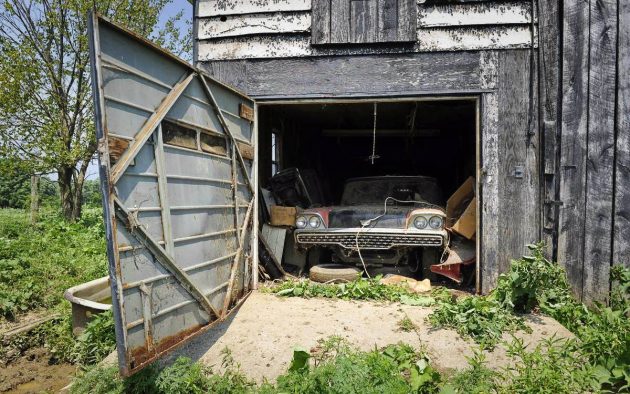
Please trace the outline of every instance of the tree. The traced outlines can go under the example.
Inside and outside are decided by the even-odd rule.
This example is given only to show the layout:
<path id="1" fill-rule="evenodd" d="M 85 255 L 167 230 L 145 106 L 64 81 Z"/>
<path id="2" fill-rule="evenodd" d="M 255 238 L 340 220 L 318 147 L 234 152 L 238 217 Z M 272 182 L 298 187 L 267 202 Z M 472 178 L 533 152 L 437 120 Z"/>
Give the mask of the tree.
<path id="1" fill-rule="evenodd" d="M 0 9 L 0 162 L 9 167 L 29 168 L 30 173 L 56 173 L 59 187 L 62 212 L 66 219 L 73 221 L 81 216 L 82 195 L 86 172 L 97 148 L 94 130 L 91 86 L 89 76 L 89 60 L 87 30 L 87 15 L 93 9 L 113 20 L 151 39 L 177 54 L 189 52 L 191 42 L 189 21 L 184 32 L 176 27 L 182 16 L 182 12 L 168 19 L 162 28 L 158 27 L 160 14 L 170 0 L 5 0 Z"/>

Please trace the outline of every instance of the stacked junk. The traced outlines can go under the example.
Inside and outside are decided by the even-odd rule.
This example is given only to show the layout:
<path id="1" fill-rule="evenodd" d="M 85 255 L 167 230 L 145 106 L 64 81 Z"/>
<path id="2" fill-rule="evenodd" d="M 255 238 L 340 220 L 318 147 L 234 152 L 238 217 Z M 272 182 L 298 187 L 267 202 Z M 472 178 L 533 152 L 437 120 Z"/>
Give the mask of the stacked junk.
<path id="1" fill-rule="evenodd" d="M 314 170 L 290 168 L 276 173 L 270 180 L 270 189 L 260 189 L 259 207 L 262 226 L 259 230 L 259 248 L 260 274 L 263 279 L 278 279 L 287 275 L 285 269 L 300 276 L 308 267 L 308 254 L 295 247 L 293 233 L 296 216 L 303 209 L 324 205 L 324 193 Z M 476 208 L 475 185 L 474 178 L 470 177 L 448 198 L 446 206 L 446 224 L 450 240 L 440 261 L 429 267 L 432 273 L 446 277 L 459 284 L 469 285 L 474 278 L 473 272 L 476 260 Z"/>

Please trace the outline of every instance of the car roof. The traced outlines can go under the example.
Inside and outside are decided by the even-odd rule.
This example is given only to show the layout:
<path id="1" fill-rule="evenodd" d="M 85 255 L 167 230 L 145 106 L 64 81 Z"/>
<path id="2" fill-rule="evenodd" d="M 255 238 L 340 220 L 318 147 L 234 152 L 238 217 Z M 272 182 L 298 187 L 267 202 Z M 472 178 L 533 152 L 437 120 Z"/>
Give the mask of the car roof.
<path id="1" fill-rule="evenodd" d="M 358 181 L 381 180 L 406 180 L 404 179 L 413 180 L 421 180 L 428 181 L 437 182 L 436 178 L 428 176 L 406 176 L 388 175 L 383 176 L 379 176 L 359 177 L 351 178 L 346 180 L 345 183 L 348 183 Z"/>

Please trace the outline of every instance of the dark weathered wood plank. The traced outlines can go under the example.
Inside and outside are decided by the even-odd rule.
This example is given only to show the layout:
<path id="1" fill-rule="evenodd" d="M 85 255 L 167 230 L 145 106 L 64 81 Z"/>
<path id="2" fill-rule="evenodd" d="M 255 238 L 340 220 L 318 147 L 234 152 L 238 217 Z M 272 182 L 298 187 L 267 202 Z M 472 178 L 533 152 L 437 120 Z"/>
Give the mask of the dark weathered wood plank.
<path id="1" fill-rule="evenodd" d="M 498 225 L 497 270 L 499 274 L 508 270 L 512 259 L 521 257 L 528 252 L 526 245 L 536 242 L 539 237 L 539 220 L 538 197 L 539 192 L 538 133 L 530 133 L 537 129 L 537 89 L 530 89 L 530 76 L 536 81 L 536 73 L 531 73 L 531 51 L 499 51 L 498 56 L 498 78 L 497 89 L 499 138 L 498 143 L 498 180 L 499 186 L 498 197 L 499 221 Z"/>
<path id="2" fill-rule="evenodd" d="M 243 91 L 246 89 L 247 78 L 246 74 L 247 62 L 242 60 L 235 60 L 233 61 L 223 61 L 201 62 L 198 63 L 198 67 L 204 71 L 210 76 L 225 84 L 226 84 Z"/>
<path id="3" fill-rule="evenodd" d="M 355 43 L 372 43 L 377 41 L 377 36 L 376 32 L 377 28 L 377 0 L 351 0 L 350 5 L 350 42 Z"/>
<path id="4" fill-rule="evenodd" d="M 350 6 L 351 0 L 331 0 L 331 10 L 331 43 L 348 43 L 350 38 Z"/>
<path id="5" fill-rule="evenodd" d="M 480 81 L 483 88 L 494 90 L 481 95 L 480 110 L 480 133 L 479 142 L 480 158 L 479 169 L 477 173 L 479 185 L 480 201 L 479 205 L 481 218 L 479 259 L 477 267 L 480 283 L 477 283 L 477 290 L 485 294 L 495 287 L 498 278 L 497 261 L 497 255 L 500 247 L 498 230 L 500 217 L 498 208 L 499 190 L 498 162 L 499 164 L 498 147 L 499 132 L 498 125 L 498 106 L 496 89 L 497 81 L 498 55 L 497 51 L 482 52 L 480 61 L 481 73 Z"/>
<path id="6" fill-rule="evenodd" d="M 416 0 L 398 0 L 398 24 L 397 41 L 416 41 L 417 10 Z"/>
<path id="7" fill-rule="evenodd" d="M 547 256 L 556 260 L 558 206 L 553 202 L 557 200 L 559 144 L 558 137 L 558 96 L 560 80 L 560 33 L 561 23 L 559 11 L 559 2 L 555 0 L 540 0 L 538 4 L 539 44 L 539 77 L 541 126 L 544 138 L 541 142 L 544 155 L 544 171 L 541 184 L 541 239 L 546 245 Z"/>
<path id="8" fill-rule="evenodd" d="M 311 15 L 312 44 L 325 44 L 331 42 L 331 0 L 312 0 L 312 17 Z"/>
<path id="9" fill-rule="evenodd" d="M 560 178 L 560 198 L 563 204 L 560 208 L 558 240 L 558 261 L 567 271 L 568 279 L 578 299 L 582 299 L 584 243 L 584 223 L 586 163 L 587 152 L 586 147 L 588 104 L 588 71 L 589 49 L 588 45 L 589 15 L 589 4 L 584 2 L 564 2 L 563 43 L 562 96 Z"/>
<path id="10" fill-rule="evenodd" d="M 583 301 L 605 301 L 608 295 L 610 279 L 613 191 L 613 179 L 615 136 L 615 114 L 617 30 L 617 0 L 598 0 L 590 2 L 590 35 L 589 88 L 588 92 L 589 106 L 585 197 L 584 254 Z"/>
<path id="11" fill-rule="evenodd" d="M 312 95 L 334 96 L 365 94 L 375 95 L 389 93 L 417 93 L 423 91 L 443 91 L 452 89 L 462 91 L 480 89 L 479 64 L 479 52 L 461 52 L 459 53 L 426 53 L 399 55 L 330 57 L 322 58 L 276 59 L 252 62 L 248 64 L 248 74 L 247 93 L 254 96 L 285 95 L 289 96 Z"/>
<path id="12" fill-rule="evenodd" d="M 618 14 L 619 18 L 618 45 L 618 61 L 617 70 L 618 74 L 616 124 L 617 132 L 615 170 L 616 179 L 615 186 L 613 251 L 612 262 L 630 267 L 630 140 L 630 2 L 620 0 Z"/>
<path id="13" fill-rule="evenodd" d="M 378 41 L 382 42 L 395 41 L 398 39 L 398 0 L 378 0 L 378 23 L 377 27 Z"/>

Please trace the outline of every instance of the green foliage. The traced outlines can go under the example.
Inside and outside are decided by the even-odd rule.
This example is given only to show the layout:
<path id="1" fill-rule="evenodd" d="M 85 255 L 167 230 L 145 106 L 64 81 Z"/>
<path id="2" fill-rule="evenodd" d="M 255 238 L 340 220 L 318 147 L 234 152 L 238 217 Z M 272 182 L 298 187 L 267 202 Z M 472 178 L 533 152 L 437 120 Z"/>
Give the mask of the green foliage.
<path id="1" fill-rule="evenodd" d="M 557 310 L 567 307 L 573 307 L 574 302 L 570 292 L 570 288 L 563 268 L 545 258 L 543 254 L 542 245 L 527 245 L 533 255 L 523 257 L 512 262 L 509 272 L 499 276 L 497 288 L 493 294 L 493 298 L 507 307 L 518 312 L 530 312 L 536 307 L 540 308 L 542 312 L 552 314 Z"/>
<path id="2" fill-rule="evenodd" d="M 318 351 L 306 358 L 302 350 L 295 351 L 291 369 L 285 374 L 279 377 L 275 386 L 268 384 L 262 386 L 259 392 L 266 393 L 433 393 L 438 391 L 440 376 L 430 365 L 426 357 L 416 352 L 410 346 L 402 344 L 388 346 L 380 350 L 365 352 L 356 350 L 339 337 L 332 337 L 320 343 Z M 306 362 L 310 357 L 313 366 Z"/>
<path id="3" fill-rule="evenodd" d="M 486 359 L 484 353 L 480 351 L 476 351 L 472 357 L 467 359 L 469 366 L 466 370 L 460 371 L 451 377 L 448 382 L 442 389 L 441 394 L 451 393 L 484 394 L 492 392 L 496 390 L 496 386 L 497 372 L 491 369 L 486 366 Z"/>
<path id="4" fill-rule="evenodd" d="M 0 171 L 0 208 L 25 208 L 30 196 L 30 177 L 28 173 L 23 172 L 16 170 L 11 171 Z M 0 162 L 0 168 L 4 167 Z"/>
<path id="5" fill-rule="evenodd" d="M 78 375 L 74 380 L 70 390 L 70 394 L 122 394 L 126 392 L 123 382 L 118 373 L 118 368 L 115 366 L 105 367 L 97 366 L 89 369 Z"/>
<path id="6" fill-rule="evenodd" d="M 64 217 L 72 222 L 80 216 L 83 186 L 87 170 L 96 150 L 90 77 L 87 15 L 95 11 L 127 27 L 178 54 L 189 55 L 192 44 L 190 22 L 183 21 L 183 11 L 160 22 L 161 13 L 171 0 L 120 1 L 88 0 L 74 0 L 54 2 L 39 0 L 12 0 L 3 2 L 0 12 L 0 115 L 0 172 L 21 170 L 27 173 L 56 173 L 59 186 Z M 178 22 L 184 22 L 185 28 L 180 30 Z"/>
<path id="7" fill-rule="evenodd" d="M 80 221 L 73 223 L 67 223 L 54 211 L 42 211 L 40 222 L 35 226 L 31 226 L 27 214 L 22 211 L 7 209 L 0 210 L 0 318 L 13 318 L 18 314 L 36 308 L 53 308 L 61 303 L 63 292 L 69 287 L 107 275 L 104 233 L 101 210 L 96 208 L 85 209 Z"/>
<path id="8" fill-rule="evenodd" d="M 531 351 L 527 350 L 522 339 L 514 339 L 507 347 L 508 354 L 511 358 L 511 365 L 505 366 L 498 374 L 498 392 L 503 393 L 564 393 L 570 394 L 575 393 L 589 392 L 597 388 L 594 384 L 592 368 L 584 359 L 580 353 L 575 351 L 573 341 L 560 340 L 553 337 L 544 340 Z"/>
<path id="9" fill-rule="evenodd" d="M 159 392 L 174 394 L 201 393 L 208 392 L 208 371 L 200 363 L 195 363 L 189 358 L 182 357 L 177 359 L 174 364 L 169 367 L 164 369 L 157 377 L 155 386 Z"/>
<path id="10" fill-rule="evenodd" d="M 346 283 L 332 284 L 334 283 L 325 284 L 313 282 L 309 280 L 289 280 L 270 287 L 262 289 L 280 296 L 309 298 L 314 297 L 337 298 L 347 300 L 368 300 L 398 302 L 409 305 L 428 306 L 432 305 L 436 300 L 432 297 L 419 295 L 410 290 L 405 284 L 395 285 L 388 285 L 380 283 L 381 276 L 377 276 L 372 278 L 357 278 L 356 280 Z"/>
<path id="11" fill-rule="evenodd" d="M 455 329 L 460 335 L 469 337 L 485 348 L 493 348 L 501 339 L 504 332 L 514 332 L 518 330 L 530 330 L 520 317 L 516 316 L 508 309 L 491 297 L 473 296 L 467 296 L 451 302 L 441 302 L 436 309 L 429 317 L 429 321 L 436 327 L 445 327 Z"/>
<path id="12" fill-rule="evenodd" d="M 116 343 L 113 318 L 111 310 L 93 317 L 86 327 L 84 331 L 77 339 L 74 349 L 74 361 L 81 365 L 92 365 L 99 362 L 115 349 Z"/>
<path id="13" fill-rule="evenodd" d="M 400 320 L 397 324 L 400 330 L 406 332 L 410 332 L 415 330 L 416 328 L 415 324 L 413 322 L 409 317 L 405 316 L 404 318 Z"/>
<path id="14" fill-rule="evenodd" d="M 234 363 L 228 350 L 224 350 L 222 366 L 225 372 L 215 374 L 210 369 L 192 361 L 188 358 L 178 358 L 171 366 L 161 369 L 153 364 L 129 379 L 120 380 L 114 367 L 100 367 L 90 368 L 76 378 L 71 392 L 75 394 L 92 393 L 155 393 L 159 394 L 190 393 L 236 394 L 243 393 L 314 393 L 438 393 L 441 375 L 430 366 L 429 359 L 406 344 L 391 345 L 379 350 L 364 352 L 351 347 L 346 341 L 338 337 L 332 337 L 321 342 L 316 351 L 309 353 L 302 349 L 296 349 L 289 370 L 278 378 L 276 385 L 266 382 L 258 386 L 243 376 L 238 365 Z"/>

